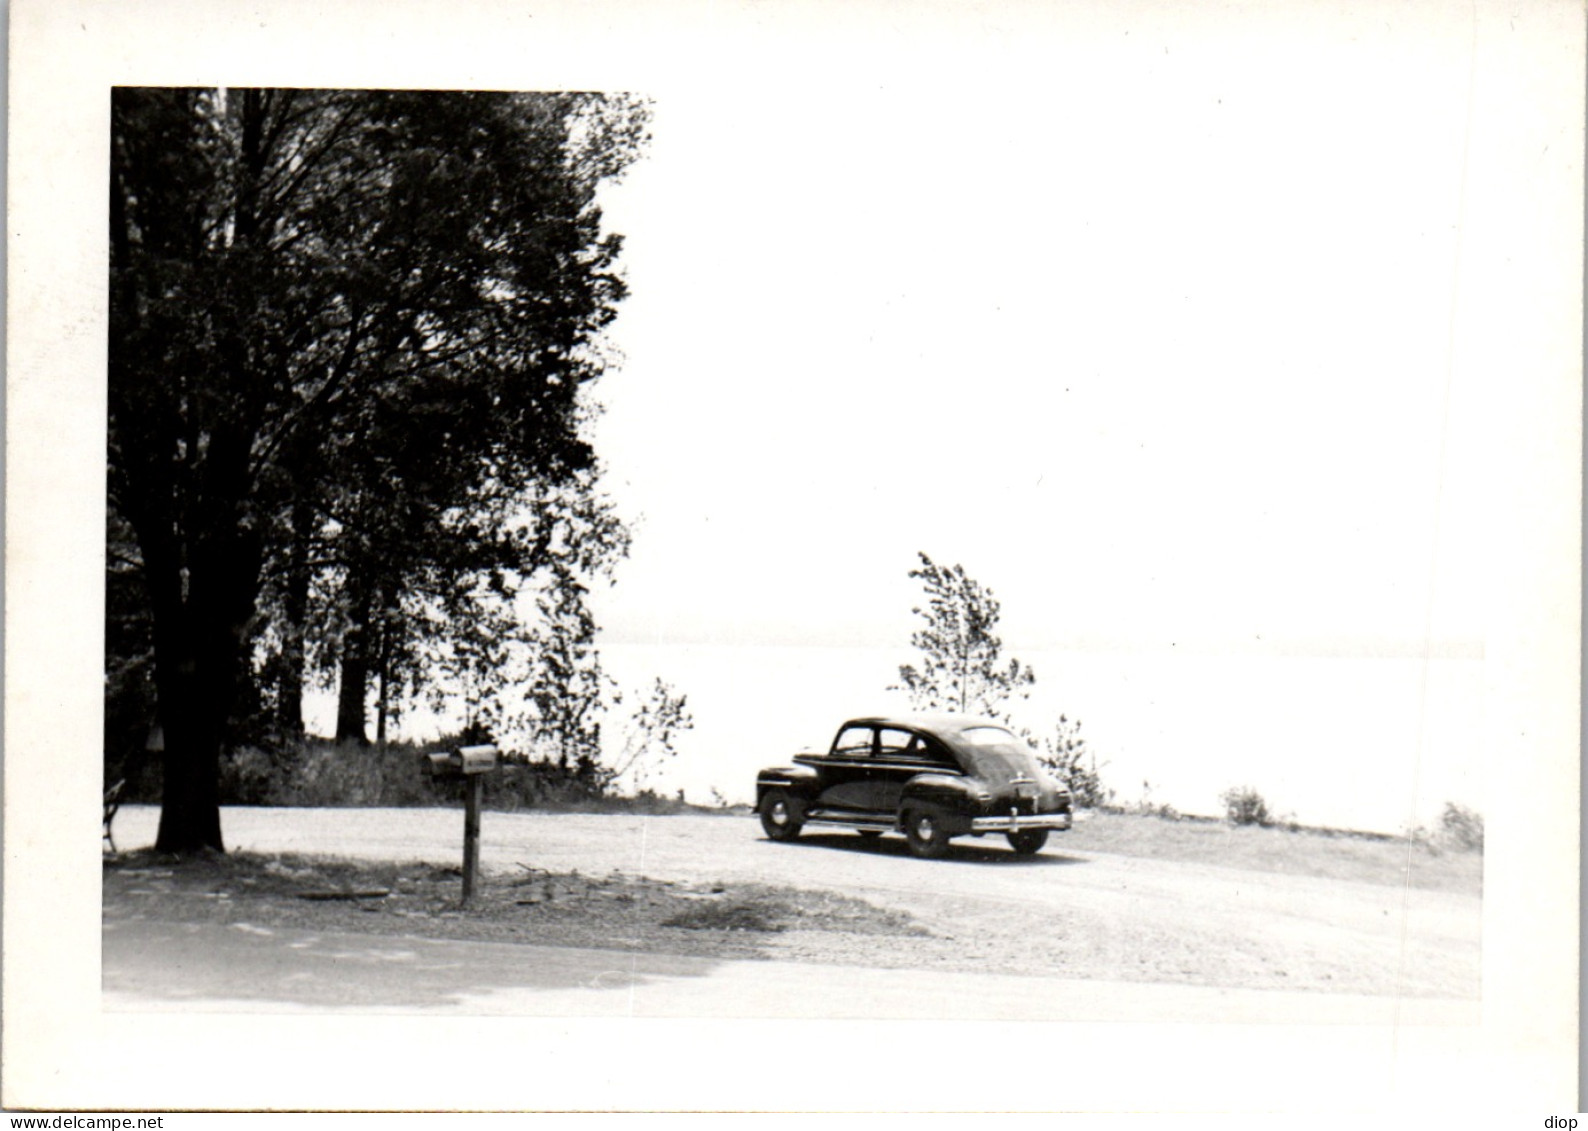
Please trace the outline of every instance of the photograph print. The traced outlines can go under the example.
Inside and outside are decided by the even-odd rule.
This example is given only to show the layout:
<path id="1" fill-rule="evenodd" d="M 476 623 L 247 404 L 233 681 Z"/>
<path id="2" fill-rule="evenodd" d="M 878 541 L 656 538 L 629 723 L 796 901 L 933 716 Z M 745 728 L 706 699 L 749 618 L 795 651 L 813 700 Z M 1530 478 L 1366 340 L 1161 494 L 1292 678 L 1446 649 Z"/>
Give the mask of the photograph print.
<path id="1" fill-rule="evenodd" d="M 1559 251 L 1580 199 L 1581 65 L 1553 47 L 1580 11 L 1402 6 L 1390 20 L 1303 3 L 1217 14 L 1157 0 L 1133 13 L 1099 7 L 824 11 L 803 3 L 704 17 L 526 24 L 487 4 L 446 27 L 391 15 L 400 61 L 325 69 L 228 52 L 231 23 L 196 27 L 214 66 L 101 68 L 93 151 L 91 226 L 102 364 L 46 412 L 48 303 L 25 309 L 11 374 L 13 435 L 58 418 L 66 441 L 18 451 L 23 479 L 82 448 L 93 466 L 10 509 L 12 648 L 33 647 L 57 528 L 82 527 L 93 622 L 48 642 L 100 681 L 60 716 L 89 736 L 62 805 L 99 803 L 100 878 L 70 931 L 85 959 L 51 1022 L 96 1033 L 65 1077 L 15 1041 L 6 1102 L 328 1108 L 1064 1110 L 1310 1108 L 1299 1066 L 1332 1064 L 1371 1110 L 1430 1095 L 1455 1070 L 1486 1095 L 1555 1094 L 1574 1055 L 1564 1028 L 1567 866 L 1537 848 L 1576 841 L 1575 578 L 1581 279 Z M 965 1063 L 905 1095 L 874 1086 L 917 1063 L 906 1044 L 839 1066 L 809 1095 L 769 1096 L 746 1070 L 858 1031 L 926 1033 Z M 215 1070 L 163 1082 L 118 1035 L 148 1024 L 175 1046 L 252 1041 L 277 1084 Z M 13 193 L 13 244 L 39 227 L 48 195 L 24 179 Z M 7 845 L 35 842 L 21 792 L 33 778 L 10 778 Z M 8 925 L 8 995 L 40 951 Z M 1048 1097 L 1041 1063 L 1105 1063 Z M 12 749 L 45 721 L 13 685 Z M 994 1096 L 969 1084 L 996 1064 L 1023 1081 Z M 1141 1057 L 1185 1070 L 1119 1084 Z M 8 924 L 49 896 L 8 895 Z M 29 114 L 21 136 L 64 165 Z M 359 1047 L 359 1072 L 334 1070 L 340 1046 Z M 23 35 L 65 35 L 39 13 Z M 435 1071 L 397 1071 L 420 1048 Z"/>

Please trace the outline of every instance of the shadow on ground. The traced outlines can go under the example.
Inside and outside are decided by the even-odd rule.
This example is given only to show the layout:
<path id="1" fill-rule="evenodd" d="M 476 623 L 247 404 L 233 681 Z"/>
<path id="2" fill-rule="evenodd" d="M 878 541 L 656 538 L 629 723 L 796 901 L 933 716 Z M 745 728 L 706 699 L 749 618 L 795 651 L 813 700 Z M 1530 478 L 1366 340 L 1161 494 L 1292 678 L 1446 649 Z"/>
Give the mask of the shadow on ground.
<path id="1" fill-rule="evenodd" d="M 499 990 L 624 989 L 656 979 L 706 976 L 717 964 L 710 959 L 675 955 L 271 929 L 247 925 L 126 920 L 104 923 L 104 992 L 168 1004 L 221 1002 L 295 1005 L 310 1008 L 417 1008 L 460 1005 L 465 999 Z"/>
<path id="2" fill-rule="evenodd" d="M 1032 855 L 1021 855 L 1005 845 L 1001 839 L 988 836 L 984 842 L 973 839 L 951 841 L 945 854 L 940 860 L 1017 867 L 1039 867 L 1090 863 L 1087 858 L 1062 854 L 1048 850 Z M 866 837 L 851 833 L 818 833 L 804 832 L 795 840 L 783 843 L 795 847 L 802 845 L 847 851 L 866 855 L 912 857 L 907 841 L 897 836 Z M 922 861 L 924 866 L 939 861 Z"/>

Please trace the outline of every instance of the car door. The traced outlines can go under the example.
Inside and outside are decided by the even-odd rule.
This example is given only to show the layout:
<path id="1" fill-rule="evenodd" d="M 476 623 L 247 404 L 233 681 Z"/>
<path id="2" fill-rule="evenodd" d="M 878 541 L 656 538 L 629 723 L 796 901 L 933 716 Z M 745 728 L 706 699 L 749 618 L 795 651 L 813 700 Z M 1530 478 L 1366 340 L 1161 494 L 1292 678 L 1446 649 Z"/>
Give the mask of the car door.
<path id="1" fill-rule="evenodd" d="M 891 728 L 881 728 L 878 741 L 878 769 L 875 788 L 872 793 L 872 802 L 878 809 L 891 815 L 897 812 L 906 783 L 919 774 L 932 771 L 957 772 L 957 767 L 941 747 L 926 736 Z"/>
<path id="2" fill-rule="evenodd" d="M 824 762 L 822 773 L 823 786 L 818 805 L 823 808 L 853 812 L 865 812 L 870 810 L 875 762 L 875 727 L 868 724 L 849 724 L 839 731 Z"/>

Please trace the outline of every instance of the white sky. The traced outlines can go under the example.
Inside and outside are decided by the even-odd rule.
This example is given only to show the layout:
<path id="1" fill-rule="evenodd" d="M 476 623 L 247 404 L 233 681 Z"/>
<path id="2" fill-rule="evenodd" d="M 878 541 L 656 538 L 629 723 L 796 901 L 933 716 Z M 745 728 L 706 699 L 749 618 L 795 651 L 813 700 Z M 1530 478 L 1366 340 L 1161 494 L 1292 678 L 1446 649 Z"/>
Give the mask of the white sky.
<path id="1" fill-rule="evenodd" d="M 855 17 L 853 40 L 781 28 L 783 51 L 690 59 L 690 81 L 658 86 L 653 151 L 608 198 L 633 290 L 612 333 L 627 362 L 601 382 L 597 441 L 622 513 L 639 519 L 632 557 L 597 603 L 608 646 L 640 645 L 697 708 L 683 776 L 738 797 L 779 741 L 823 742 L 844 711 L 902 706 L 884 694 L 913 630 L 915 551 L 964 566 L 1003 601 L 1005 642 L 1038 667 L 1041 713 L 1081 715 L 1128 797 L 1139 780 L 1178 781 L 1177 804 L 1212 812 L 1219 789 L 1247 779 L 1275 787 L 1304 818 L 1395 828 L 1452 797 L 1481 804 L 1484 660 L 1496 581 L 1494 538 L 1511 512 L 1518 439 L 1518 388 L 1546 381 L 1576 312 L 1536 299 L 1540 267 L 1556 264 L 1548 147 L 1581 147 L 1538 79 L 1549 52 L 1516 45 L 1513 17 L 1404 4 L 1348 15 L 1303 9 L 1174 20 L 1165 9 L 1105 13 L 1000 9 L 1005 26 L 954 24 L 955 36 Z M 794 662 L 748 646 L 850 646 Z M 1348 807 L 1387 774 L 1393 786 L 1373 812 Z M 1380 662 L 1320 677 L 1303 658 Z M 1272 661 L 1232 682 L 1230 659 Z M 1282 733 L 1285 721 L 1327 716 L 1332 724 Z M 1153 656 L 1202 657 L 1204 662 L 1154 667 Z M 863 663 L 859 648 L 902 651 Z"/>
<path id="2" fill-rule="evenodd" d="M 1515 199 L 1527 170 L 1495 166 L 1506 128 L 1483 96 L 1470 27 L 1365 22 L 1319 38 L 1293 21 L 1243 20 L 1242 35 L 1085 26 L 984 59 L 974 42 L 943 70 L 869 57 L 860 73 L 818 55 L 797 98 L 775 82 L 658 93 L 654 151 L 612 198 L 608 218 L 626 237 L 631 295 L 615 329 L 628 363 L 600 386 L 608 411 L 597 432 L 617 497 L 645 522 L 604 617 L 611 638 L 894 643 L 907 621 L 915 550 L 964 565 L 1004 599 L 1006 636 L 1033 645 L 1099 638 L 1184 646 L 1265 639 L 1376 652 L 1482 638 L 1467 548 L 1483 539 L 1484 421 L 1499 375 L 1473 362 L 1495 330 L 1473 315 L 1505 295 L 1507 242 L 1481 196 Z"/>

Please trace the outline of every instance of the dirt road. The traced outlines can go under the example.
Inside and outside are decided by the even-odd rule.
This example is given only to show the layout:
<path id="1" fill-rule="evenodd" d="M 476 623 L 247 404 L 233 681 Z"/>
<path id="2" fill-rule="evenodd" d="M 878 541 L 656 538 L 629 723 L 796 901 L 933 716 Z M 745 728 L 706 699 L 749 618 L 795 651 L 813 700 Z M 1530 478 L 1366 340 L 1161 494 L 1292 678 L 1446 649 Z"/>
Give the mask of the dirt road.
<path id="1" fill-rule="evenodd" d="M 995 839 L 959 841 L 948 859 L 923 862 L 908 855 L 899 837 L 868 842 L 850 834 L 808 835 L 789 845 L 766 841 L 753 820 L 729 817 L 514 814 L 485 813 L 482 860 L 487 871 L 512 872 L 521 864 L 555 872 L 618 873 L 686 883 L 754 882 L 838 892 L 906 913 L 930 932 L 921 938 L 815 936 L 801 931 L 768 938 L 764 957 L 864 968 L 971 973 L 1237 989 L 1321 991 L 1386 999 L 1477 999 L 1480 993 L 1481 901 L 1477 896 L 1181 863 L 1077 850 L 1059 834 L 1038 857 L 1017 857 Z M 450 810 L 318 810 L 228 809 L 223 824 L 232 850 L 454 863 L 460 858 L 462 813 Z M 150 808 L 128 808 L 117 819 L 118 844 L 131 849 L 152 843 L 157 813 Z"/>

